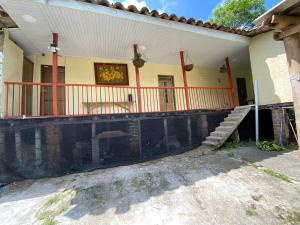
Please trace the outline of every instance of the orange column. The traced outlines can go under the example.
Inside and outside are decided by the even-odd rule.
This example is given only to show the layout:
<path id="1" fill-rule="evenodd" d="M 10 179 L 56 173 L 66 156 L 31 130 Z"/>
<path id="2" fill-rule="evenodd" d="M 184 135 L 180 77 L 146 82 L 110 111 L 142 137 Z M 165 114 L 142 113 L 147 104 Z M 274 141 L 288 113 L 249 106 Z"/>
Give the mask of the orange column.
<path id="1" fill-rule="evenodd" d="M 57 86 L 58 80 L 58 55 L 57 51 L 54 51 L 53 54 L 52 61 L 53 59 L 52 72 L 52 83 L 53 81 L 52 88 L 52 101 L 53 115 L 56 116 L 58 115 L 58 90 Z M 58 45 L 58 35 L 57 33 L 53 33 L 53 43 L 54 47 L 57 47 Z"/>
<path id="2" fill-rule="evenodd" d="M 180 56 L 182 69 L 183 77 L 184 85 L 185 97 L 187 110 L 190 110 L 190 104 L 188 92 L 188 87 L 186 73 L 185 66 L 184 55 L 184 51 L 180 51 Z"/>
<path id="3" fill-rule="evenodd" d="M 142 111 L 141 98 L 140 83 L 140 75 L 139 68 L 137 67 L 135 67 L 136 77 L 137 94 L 138 100 L 138 112 L 141 113 Z M 134 44 L 134 57 L 138 52 L 138 48 L 137 44 Z"/>
<path id="4" fill-rule="evenodd" d="M 231 92 L 231 96 L 233 105 L 233 107 L 236 107 L 236 98 L 234 88 L 232 76 L 232 71 L 230 66 L 229 59 L 227 56 L 225 59 L 226 66 L 228 77 L 229 84 Z"/>

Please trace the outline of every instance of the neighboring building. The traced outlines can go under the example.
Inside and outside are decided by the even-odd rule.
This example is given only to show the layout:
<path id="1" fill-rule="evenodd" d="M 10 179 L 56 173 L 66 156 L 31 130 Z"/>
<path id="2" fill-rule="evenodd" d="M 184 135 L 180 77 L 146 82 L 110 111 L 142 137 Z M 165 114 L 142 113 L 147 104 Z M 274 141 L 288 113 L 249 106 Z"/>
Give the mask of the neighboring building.
<path id="1" fill-rule="evenodd" d="M 280 142 L 284 141 L 287 142 L 289 138 L 289 130 L 290 126 L 286 115 L 289 108 L 295 108 L 296 126 L 298 133 L 298 140 L 300 137 L 300 86 L 300 40 L 299 36 L 300 32 L 300 2 L 297 0 L 283 0 L 271 9 L 259 17 L 254 22 L 256 28 L 251 33 L 255 36 L 251 39 L 250 48 L 250 54 L 253 80 L 258 80 L 260 88 L 260 94 L 259 99 L 261 105 L 268 105 L 272 110 L 272 115 L 275 139 Z M 296 136 L 295 131 L 292 136 Z"/>

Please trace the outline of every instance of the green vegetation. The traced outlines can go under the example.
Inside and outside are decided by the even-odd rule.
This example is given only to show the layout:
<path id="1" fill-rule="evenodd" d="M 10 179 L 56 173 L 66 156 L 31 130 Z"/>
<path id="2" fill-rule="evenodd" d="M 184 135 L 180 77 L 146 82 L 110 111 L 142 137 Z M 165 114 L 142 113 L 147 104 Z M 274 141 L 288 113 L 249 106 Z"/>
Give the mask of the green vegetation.
<path id="1" fill-rule="evenodd" d="M 44 220 L 42 225 L 56 225 L 57 223 L 57 221 L 56 221 L 51 218 L 48 218 Z"/>
<path id="2" fill-rule="evenodd" d="M 284 174 L 274 171 L 271 169 L 264 167 L 263 166 L 258 164 L 254 164 L 255 167 L 260 170 L 271 176 L 275 177 L 279 179 L 287 182 L 292 183 L 293 180 L 291 178 Z"/>
<path id="3" fill-rule="evenodd" d="M 290 150 L 298 150 L 298 145 L 296 144 L 291 143 L 289 144 L 286 146 L 285 145 L 285 149 Z"/>
<path id="4" fill-rule="evenodd" d="M 61 200 L 62 196 L 63 195 L 57 195 L 51 198 L 45 203 L 45 207 L 50 207 L 50 206 L 55 204 L 59 202 Z"/>
<path id="5" fill-rule="evenodd" d="M 220 24 L 227 27 L 236 28 L 251 28 L 253 20 L 255 19 L 266 11 L 264 4 L 264 0 L 226 0 L 218 5 L 213 11 L 213 17 L 208 22 Z"/>
<path id="6" fill-rule="evenodd" d="M 143 173 L 145 174 L 141 177 L 138 177 L 134 178 L 131 182 L 131 186 L 135 188 L 137 192 L 138 191 L 144 191 L 150 193 L 154 192 L 156 190 L 154 176 L 150 173 Z"/>
<path id="7" fill-rule="evenodd" d="M 253 209 L 250 209 L 246 210 L 246 215 L 249 216 L 254 216 L 258 215 L 256 211 Z"/>
<path id="8" fill-rule="evenodd" d="M 264 142 L 259 142 L 257 145 L 257 147 L 263 151 L 283 151 L 284 149 L 284 148 L 276 144 L 275 142 L 263 141 Z"/>
<path id="9" fill-rule="evenodd" d="M 75 195 L 75 191 L 69 191 L 62 193 L 58 194 L 51 198 L 46 202 L 40 211 L 36 214 L 37 219 L 41 220 L 43 221 L 43 225 L 53 225 L 57 224 L 57 221 L 55 221 L 55 217 L 59 215 L 68 210 L 69 206 L 70 206 L 71 202 Z"/>
<path id="10" fill-rule="evenodd" d="M 239 147 L 240 146 L 239 143 L 232 141 L 227 141 L 229 142 L 225 142 L 223 146 L 222 145 L 220 149 L 223 150 L 231 150 Z"/>
<path id="11" fill-rule="evenodd" d="M 123 188 L 124 184 L 123 181 L 119 180 L 118 180 L 114 182 L 114 184 L 118 192 L 121 192 Z"/>
<path id="12" fill-rule="evenodd" d="M 285 224 L 296 225 L 300 225 L 300 213 L 295 211 L 288 211 L 283 208 L 279 206 L 276 206 L 275 209 L 277 213 L 279 219 L 283 220 Z"/>
<path id="13" fill-rule="evenodd" d="M 300 225 L 300 213 L 298 212 L 287 212 L 287 215 L 286 220 L 289 224 L 294 225 Z"/>

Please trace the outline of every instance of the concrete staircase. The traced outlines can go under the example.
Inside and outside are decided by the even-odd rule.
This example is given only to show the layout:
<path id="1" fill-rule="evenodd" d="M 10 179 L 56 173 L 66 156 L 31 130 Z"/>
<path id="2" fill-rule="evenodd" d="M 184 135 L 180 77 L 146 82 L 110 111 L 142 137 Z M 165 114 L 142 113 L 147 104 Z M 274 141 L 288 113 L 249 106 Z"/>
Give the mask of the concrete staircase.
<path id="1" fill-rule="evenodd" d="M 205 149 L 216 150 L 223 145 L 226 141 L 232 134 L 247 115 L 250 111 L 252 106 L 238 106 L 240 107 L 236 107 L 225 119 L 224 122 L 221 123 L 219 127 L 217 127 L 215 131 L 210 134 L 202 144 L 202 149 Z"/>

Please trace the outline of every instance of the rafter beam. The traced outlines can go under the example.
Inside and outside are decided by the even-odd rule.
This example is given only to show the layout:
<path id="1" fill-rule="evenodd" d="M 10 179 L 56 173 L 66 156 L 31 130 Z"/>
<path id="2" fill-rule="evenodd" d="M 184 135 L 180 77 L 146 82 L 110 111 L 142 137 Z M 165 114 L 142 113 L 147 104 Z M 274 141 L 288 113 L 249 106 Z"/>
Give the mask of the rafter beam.
<path id="1" fill-rule="evenodd" d="M 300 33 L 300 24 L 295 25 L 291 26 L 290 27 L 283 31 L 279 32 L 275 32 L 274 35 L 274 39 L 277 41 L 282 40 L 287 37 L 297 33 Z"/>

